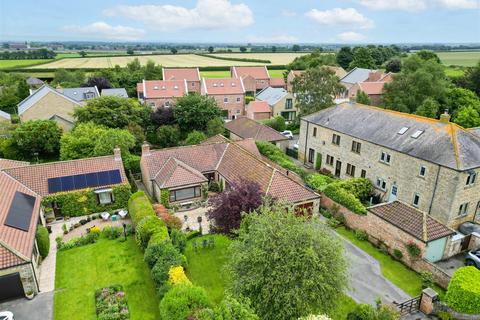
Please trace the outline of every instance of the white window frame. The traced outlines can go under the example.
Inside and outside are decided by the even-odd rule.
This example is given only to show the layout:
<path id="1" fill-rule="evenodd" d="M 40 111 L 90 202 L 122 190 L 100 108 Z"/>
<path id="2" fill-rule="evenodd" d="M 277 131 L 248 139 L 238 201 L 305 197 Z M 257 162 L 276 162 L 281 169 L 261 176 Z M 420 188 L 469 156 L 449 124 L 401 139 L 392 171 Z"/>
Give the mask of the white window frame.
<path id="1" fill-rule="evenodd" d="M 391 162 L 391 155 L 389 153 L 385 152 L 382 151 L 381 154 L 380 158 L 380 162 L 387 164 L 390 164 Z"/>
<path id="2" fill-rule="evenodd" d="M 115 201 L 113 191 L 112 189 L 99 189 L 101 190 L 96 190 L 95 192 L 97 195 L 98 203 L 101 205 L 107 205 L 112 203 Z"/>
<path id="3" fill-rule="evenodd" d="M 228 99 L 229 101 L 228 97 L 224 97 L 223 101 L 224 103 L 228 103 Z"/>
<path id="4" fill-rule="evenodd" d="M 418 193 L 414 193 L 412 202 L 412 206 L 416 208 L 418 208 L 420 203 L 420 195 Z"/>
<path id="5" fill-rule="evenodd" d="M 376 188 L 382 190 L 382 191 L 386 191 L 387 187 L 386 189 L 386 183 L 385 179 L 377 177 L 375 185 Z"/>

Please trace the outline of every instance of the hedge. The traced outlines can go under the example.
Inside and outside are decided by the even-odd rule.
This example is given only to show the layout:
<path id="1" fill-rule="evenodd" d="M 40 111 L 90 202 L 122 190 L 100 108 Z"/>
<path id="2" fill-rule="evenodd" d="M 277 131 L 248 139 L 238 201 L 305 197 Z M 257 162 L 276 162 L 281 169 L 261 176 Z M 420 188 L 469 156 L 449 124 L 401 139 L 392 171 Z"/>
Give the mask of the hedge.
<path id="1" fill-rule="evenodd" d="M 212 307 L 205 291 L 203 288 L 185 284 L 176 284 L 170 289 L 160 303 L 159 307 L 161 319 L 178 320 L 184 320 L 194 316 L 195 313 L 205 308 Z"/>
<path id="2" fill-rule="evenodd" d="M 135 229 L 135 238 L 138 245 L 142 250 L 146 249 L 152 236 L 157 234 L 157 233 L 163 237 L 166 233 L 167 237 L 165 240 L 168 240 L 168 230 L 163 221 L 154 215 L 145 217 L 140 221 L 138 223 Z"/>
<path id="3" fill-rule="evenodd" d="M 454 310 L 461 313 L 476 314 L 480 314 L 480 270 L 479 270 L 472 266 L 460 268 L 455 272 L 449 284 L 447 292 L 446 299 L 448 306 Z"/>
<path id="4" fill-rule="evenodd" d="M 138 191 L 132 195 L 128 201 L 128 210 L 134 227 L 144 218 L 148 216 L 155 216 L 155 213 L 149 199 L 148 198 L 143 191 Z"/>
<path id="5" fill-rule="evenodd" d="M 157 288 L 161 288 L 169 279 L 169 275 L 168 273 L 171 267 L 178 266 L 186 267 L 186 257 L 182 254 L 177 251 L 172 245 L 163 245 L 163 251 L 157 253 L 155 264 L 151 271 L 153 280 L 157 286 Z"/>
<path id="6" fill-rule="evenodd" d="M 49 234 L 47 228 L 42 225 L 38 225 L 37 229 L 36 238 L 38 249 L 40 254 L 42 258 L 44 258 L 48 255 L 50 247 L 50 243 Z"/>
<path id="7" fill-rule="evenodd" d="M 296 165 L 290 158 L 274 145 L 268 142 L 262 141 L 256 141 L 257 148 L 261 154 L 265 156 L 272 161 L 276 163 L 285 169 L 293 172 L 299 174 L 303 179 L 306 175 L 306 172 L 301 168 Z"/>
<path id="8" fill-rule="evenodd" d="M 121 185 L 113 186 L 112 189 L 115 201 L 113 203 L 104 205 L 98 203 L 96 195 L 92 189 L 86 189 L 70 192 L 64 192 L 58 193 L 44 197 L 42 201 L 42 206 L 47 206 L 54 202 L 56 202 L 60 209 L 61 215 L 70 217 L 86 215 L 99 212 L 110 211 L 127 207 L 128 200 L 131 194 L 131 188 L 129 184 L 123 184 Z"/>
<path id="9" fill-rule="evenodd" d="M 342 188 L 338 181 L 330 184 L 325 188 L 324 193 L 327 197 L 340 204 L 357 214 L 363 215 L 367 215 L 367 210 L 365 206 L 361 202 L 361 201 L 348 191 Z"/>
<path id="10" fill-rule="evenodd" d="M 208 54 L 203 54 L 197 53 L 196 55 L 204 57 L 216 59 L 220 60 L 233 61 L 245 62 L 262 63 L 270 64 L 271 62 L 270 60 L 266 60 L 250 58 L 241 58 L 229 57 L 219 56 Z"/>
<path id="11" fill-rule="evenodd" d="M 305 183 L 306 181 L 307 186 L 318 192 L 323 192 L 328 185 L 333 182 L 334 182 L 334 179 L 328 176 L 320 174 L 312 174 L 307 177 Z"/>

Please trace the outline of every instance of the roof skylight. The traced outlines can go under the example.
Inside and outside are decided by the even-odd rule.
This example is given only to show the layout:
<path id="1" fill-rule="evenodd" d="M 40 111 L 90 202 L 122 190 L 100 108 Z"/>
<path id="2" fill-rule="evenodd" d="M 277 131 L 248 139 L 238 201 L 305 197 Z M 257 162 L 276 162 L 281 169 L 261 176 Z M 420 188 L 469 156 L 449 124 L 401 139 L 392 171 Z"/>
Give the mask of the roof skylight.
<path id="1" fill-rule="evenodd" d="M 402 127 L 398 132 L 398 134 L 402 135 L 410 128 L 408 127 Z"/>
<path id="2" fill-rule="evenodd" d="M 417 139 L 424 131 L 422 130 L 418 130 L 410 137 Z"/>

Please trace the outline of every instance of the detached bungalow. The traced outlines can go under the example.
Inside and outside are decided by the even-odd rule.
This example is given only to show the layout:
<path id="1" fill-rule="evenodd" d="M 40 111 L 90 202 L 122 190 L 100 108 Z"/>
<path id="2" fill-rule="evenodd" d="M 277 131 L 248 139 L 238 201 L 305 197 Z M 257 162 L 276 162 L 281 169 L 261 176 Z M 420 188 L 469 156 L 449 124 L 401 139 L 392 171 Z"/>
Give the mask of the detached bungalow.
<path id="1" fill-rule="evenodd" d="M 224 112 L 224 119 L 234 119 L 237 117 L 245 114 L 245 90 L 242 78 L 203 78 L 202 81 L 201 94 L 214 98 L 219 106 Z"/>
<path id="2" fill-rule="evenodd" d="M 137 84 L 137 91 L 138 99 L 154 109 L 166 107 L 174 106 L 175 100 L 189 93 L 186 80 L 143 80 L 143 82 Z"/>
<path id="3" fill-rule="evenodd" d="M 187 87 L 189 92 L 194 92 L 201 93 L 201 82 L 200 73 L 198 68 L 163 68 L 162 70 L 163 76 L 163 80 L 187 80 Z"/>
<path id="4" fill-rule="evenodd" d="M 244 84 L 246 92 L 253 95 L 257 92 L 269 86 L 270 86 L 270 77 L 268 69 L 264 66 L 240 67 L 233 66 L 231 69 L 231 78 L 241 78 Z"/>

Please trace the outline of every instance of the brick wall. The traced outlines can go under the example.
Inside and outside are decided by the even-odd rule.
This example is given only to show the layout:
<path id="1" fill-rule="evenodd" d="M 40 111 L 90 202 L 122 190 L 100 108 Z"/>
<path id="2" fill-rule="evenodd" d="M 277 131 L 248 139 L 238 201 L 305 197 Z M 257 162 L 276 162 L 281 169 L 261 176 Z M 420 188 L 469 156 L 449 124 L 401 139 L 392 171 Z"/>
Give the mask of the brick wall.
<path id="1" fill-rule="evenodd" d="M 451 277 L 433 264 L 421 258 L 416 260 L 411 258 L 405 245 L 411 242 L 415 243 L 421 249 L 421 257 L 425 251 L 426 244 L 375 215 L 368 212 L 367 215 L 360 215 L 356 214 L 324 195 L 321 196 L 321 207 L 326 208 L 331 210 L 334 205 L 339 206 L 338 215 L 342 215 L 345 219 L 345 223 L 349 228 L 357 230 L 364 230 L 368 233 L 370 242 L 377 246 L 384 245 L 388 251 L 392 256 L 395 249 L 401 251 L 403 255 L 402 262 L 417 272 L 425 271 L 429 271 L 433 274 L 434 280 L 440 287 L 447 289 Z"/>

